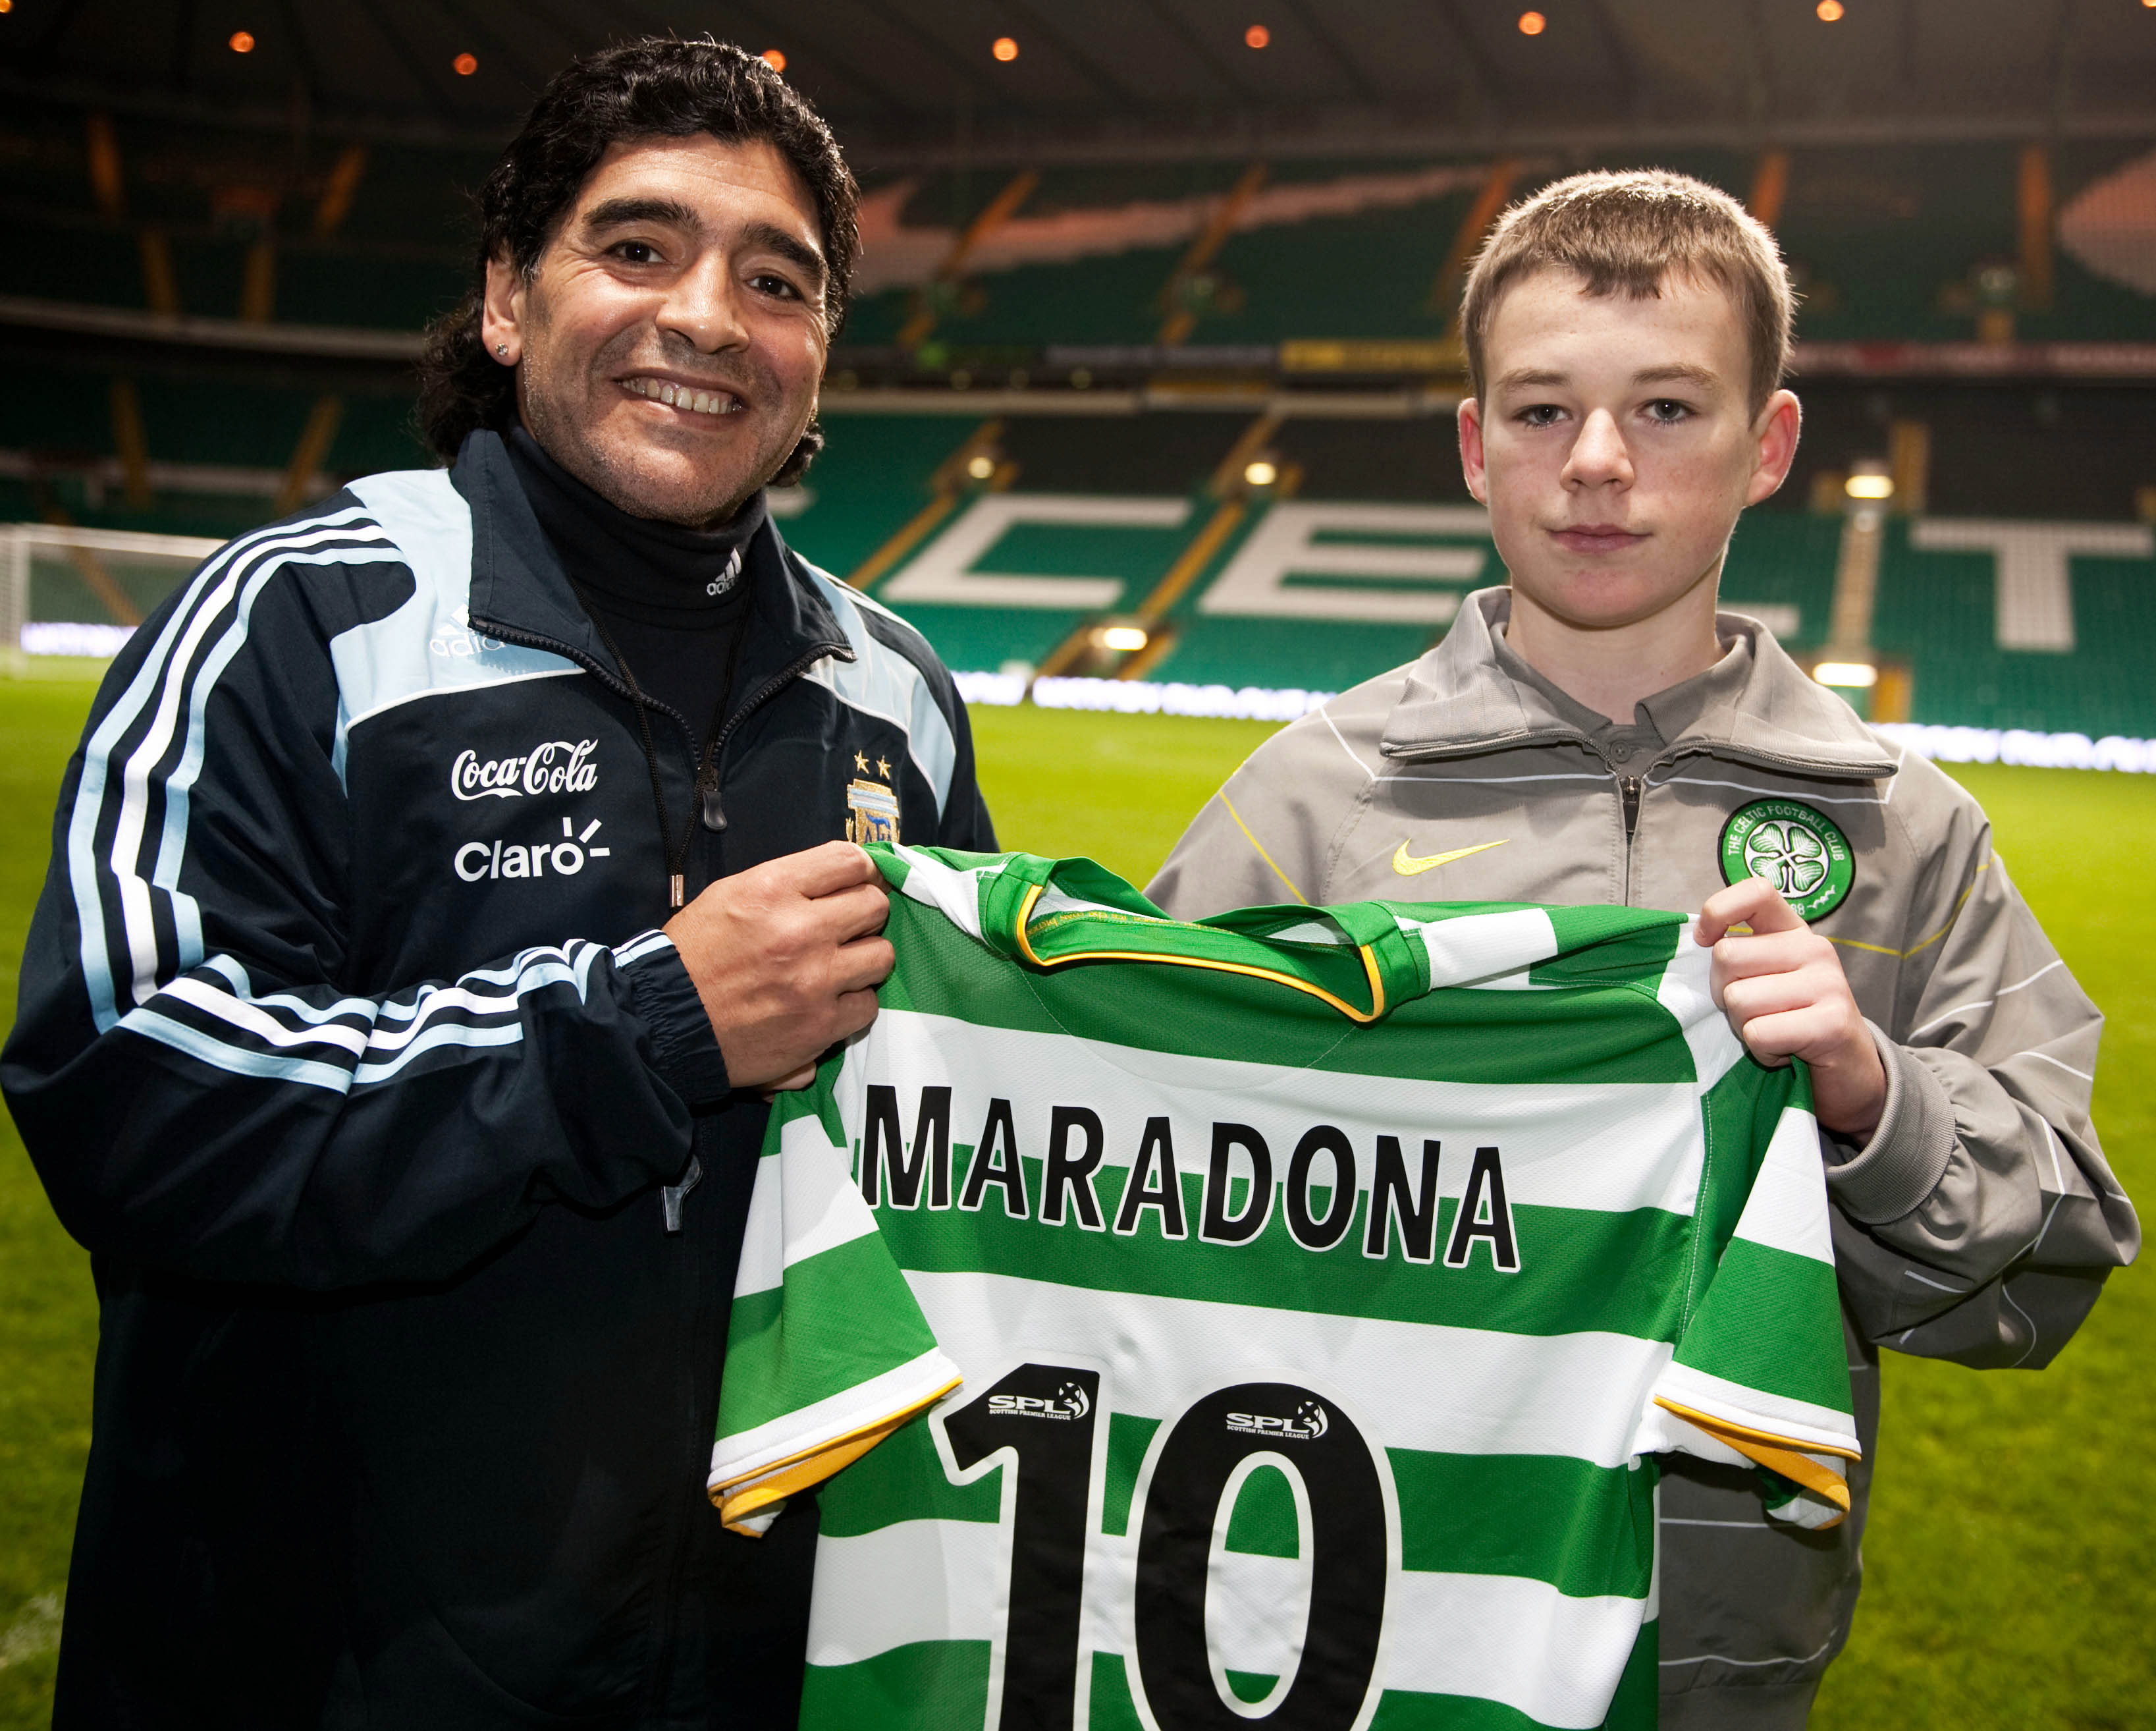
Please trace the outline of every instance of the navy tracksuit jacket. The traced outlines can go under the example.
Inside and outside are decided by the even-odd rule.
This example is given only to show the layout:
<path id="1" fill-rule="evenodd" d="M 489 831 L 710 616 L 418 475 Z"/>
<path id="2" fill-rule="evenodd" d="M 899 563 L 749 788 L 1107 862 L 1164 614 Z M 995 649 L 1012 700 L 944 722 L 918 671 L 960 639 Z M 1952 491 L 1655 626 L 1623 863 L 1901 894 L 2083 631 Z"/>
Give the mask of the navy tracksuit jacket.
<path id="1" fill-rule="evenodd" d="M 667 874 L 634 710 L 521 496 L 498 437 L 478 433 L 451 471 L 379 475 L 223 549 L 137 632 L 107 678 L 65 783 L 0 1082 L 57 1210 L 92 1256 L 102 1307 L 93 1444 L 69 1579 L 58 1728 L 694 1727 L 792 1723 L 814 1516 L 758 1544 L 725 1533 L 703 1493 L 736 1256 L 766 1109 L 733 1092 L 692 984 L 664 934 Z M 773 542 L 743 648 L 722 765 L 723 831 L 696 826 L 685 889 L 848 833 L 850 821 L 921 843 L 991 849 L 963 704 L 918 634 L 787 550 Z M 678 833 L 694 772 L 689 723 L 652 714 L 660 770 Z"/>

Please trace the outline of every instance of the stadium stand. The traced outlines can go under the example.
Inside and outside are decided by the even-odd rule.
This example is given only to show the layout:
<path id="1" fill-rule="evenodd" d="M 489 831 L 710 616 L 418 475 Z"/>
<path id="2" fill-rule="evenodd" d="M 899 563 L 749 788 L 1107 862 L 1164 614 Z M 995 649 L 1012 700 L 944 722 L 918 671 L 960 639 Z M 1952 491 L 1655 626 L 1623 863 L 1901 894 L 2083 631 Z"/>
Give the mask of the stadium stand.
<path id="1" fill-rule="evenodd" d="M 842 573 L 858 571 L 936 499 L 935 471 L 962 449 L 991 452 L 997 473 L 955 493 L 915 552 L 876 578 L 875 591 L 921 624 L 958 668 L 1040 667 L 1083 625 L 1135 614 L 1203 537 L 1224 502 L 1208 490 L 1214 470 L 1263 415 L 1163 411 L 1124 418 L 832 415 L 833 441 L 788 532 L 806 552 Z M 1264 453 L 1300 485 L 1255 491 L 1163 614 L 1147 681 L 1330 690 L 1417 653 L 1440 633 L 1459 593 L 1500 575 L 1459 481 L 1448 416 L 1377 421 L 1289 417 L 1267 435 Z M 2156 532 L 2122 510 L 2135 456 L 2114 463 L 2109 511 L 2075 521 L 2046 521 L 2041 480 L 1957 499 L 1955 514 L 1892 519 L 1884 535 L 1874 646 L 1913 672 L 1908 719 L 1947 724 L 2141 736 L 2151 732 L 2142 650 L 2156 622 Z M 1762 614 L 1800 655 L 1826 645 L 1845 515 L 1804 510 L 1800 476 L 1789 504 L 1752 513 L 1739 531 L 1723 587 L 1731 605 Z M 2010 559 L 2063 595 L 2071 634 L 2046 649 L 2002 642 L 1999 566 Z M 2026 392 L 1982 393 L 1994 421 L 2032 415 Z M 1858 413 L 1841 449 L 1882 443 L 1884 430 Z M 1944 426 L 1973 393 L 1964 387 L 1948 401 L 1914 403 Z M 1303 573 L 1291 562 L 1315 548 L 1346 570 Z M 1382 574 L 1419 551 L 1430 568 L 1419 577 Z M 2145 454 L 2150 444 L 2128 437 L 2111 448 Z M 1822 455 L 1811 472 L 1839 480 Z"/>
<path id="2" fill-rule="evenodd" d="M 2156 132 L 2061 140 L 1540 150 L 1045 162 L 1014 157 L 867 174 L 860 292 L 832 362 L 827 454 L 782 506 L 798 545 L 916 619 L 957 668 L 1022 691 L 1033 675 L 1271 692 L 1332 691 L 1435 641 L 1465 589 L 1502 576 L 1459 480 L 1450 411 L 1462 388 L 1451 312 L 1466 257 L 1502 202 L 1580 166 L 1653 162 L 1701 175 L 1744 195 L 1775 227 L 1804 289 L 1799 357 L 1807 440 L 1789 487 L 1741 527 L 1724 586 L 1732 604 L 1760 610 L 1801 655 L 1829 649 L 1856 469 L 1891 469 L 1898 493 L 1865 533 L 1877 575 L 1865 644 L 1881 683 L 1852 695 L 1882 718 L 1981 728 L 2156 737 L 2156 710 L 2138 666 L 2156 587 Z M 38 103 L 0 127 L 18 244 L 0 254 L 0 336 L 14 387 L 0 402 L 0 520 L 216 538 L 367 471 L 424 461 L 408 421 L 415 332 L 460 289 L 465 203 L 488 154 L 456 141 L 313 140 L 272 151 L 218 127 Z M 29 562 L 28 621 L 110 626 L 152 601 L 174 568 L 108 552 L 106 581 L 49 551 Z"/>
<path id="3" fill-rule="evenodd" d="M 1440 334 L 1450 308 L 1436 291 L 1455 235 L 1493 178 L 1512 197 L 1582 167 L 1666 166 L 1756 196 L 1761 157 L 1728 151 L 1673 150 L 1643 157 L 1577 153 L 1450 162 L 1254 163 L 1240 172 L 1220 164 L 1009 177 L 952 173 L 870 188 L 870 246 L 882 239 L 890 264 L 870 265 L 869 288 L 848 337 L 858 346 L 893 344 L 928 302 L 937 338 L 952 351 L 1151 343 L 1178 306 L 1194 314 L 1184 342 L 1243 347 L 1316 338 L 1393 339 Z M 2024 341 L 2121 342 L 2156 338 L 2156 300 L 2088 268 L 2068 245 L 2051 254 L 2047 283 L 2020 283 L 2019 217 L 2025 152 L 2012 144 L 1814 149 L 1782 153 L 1777 228 L 1806 292 L 1804 336 L 1819 342 L 1965 342 L 1982 335 L 1986 313 L 2006 310 Z M 2146 145 L 2082 143 L 2044 160 L 2041 203 L 2098 186 L 2140 160 Z M 1198 271 L 1181 268 L 1213 213 L 1228 208 L 1230 228 Z M 958 280 L 937 280 L 965 237 Z M 997 203 L 1016 187 L 1024 195 L 1009 210 Z"/>

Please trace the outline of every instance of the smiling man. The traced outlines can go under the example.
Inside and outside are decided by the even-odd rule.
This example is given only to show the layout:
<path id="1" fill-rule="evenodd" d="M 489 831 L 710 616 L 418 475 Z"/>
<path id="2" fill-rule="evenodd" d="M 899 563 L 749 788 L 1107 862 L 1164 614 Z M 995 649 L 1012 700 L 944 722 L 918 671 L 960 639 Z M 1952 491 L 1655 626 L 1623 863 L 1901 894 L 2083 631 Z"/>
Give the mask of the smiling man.
<path id="1" fill-rule="evenodd" d="M 1466 598 L 1448 636 L 1418 660 L 1349 691 L 1263 745 L 1197 817 L 1149 892 L 1186 919 L 1252 902 L 1381 898 L 1625 905 L 1697 911 L 1691 940 L 1713 945 L 1713 991 L 1754 1061 L 1810 1066 L 1864 1461 L 1851 1466 L 1851 1515 L 1829 1532 L 1781 1524 L 1741 1464 L 1666 1456 L 1660 1492 L 1661 1723 L 1710 1731 L 1787 1731 L 1799 1725 L 1855 1613 L 1882 1347 L 1982 1366 L 2041 1366 L 2058 1352 L 2139 1236 L 2134 1212 L 2107 1169 L 2088 1113 L 2101 1022 L 2013 886 L 1977 803 L 1929 763 L 1906 758 L 1799 669 L 1757 620 L 1717 610 L 1717 589 L 1738 515 L 1780 487 L 1798 445 L 1799 403 L 1784 388 L 1794 301 L 1773 237 L 1723 193 L 1682 175 L 1648 172 L 1572 176 L 1505 213 L 1468 276 L 1461 320 L 1474 393 L 1459 409 L 1460 453 L 1510 583 Z M 1578 1533 L 1578 1557 L 1610 1541 Z"/>
<path id="2" fill-rule="evenodd" d="M 855 187 L 824 123 L 760 59 L 709 42 L 647 41 L 595 54 L 552 80 L 485 188 L 473 292 L 430 338 L 420 419 L 447 470 L 366 477 L 306 513 L 233 542 L 139 630 L 107 679 L 67 781 L 0 1082 L 63 1221 L 92 1252 L 102 1306 L 95 1428 L 67 1600 L 57 1727 L 790 1727 L 803 1647 L 813 1511 L 755 1544 L 726 1533 L 703 1494 L 734 1273 L 770 1089 L 803 1083 L 821 1051 L 867 1024 L 891 958 L 870 839 L 992 848 L 963 706 L 919 636 L 784 547 L 765 491 L 798 481 L 820 446 L 816 393 L 855 256 Z"/>

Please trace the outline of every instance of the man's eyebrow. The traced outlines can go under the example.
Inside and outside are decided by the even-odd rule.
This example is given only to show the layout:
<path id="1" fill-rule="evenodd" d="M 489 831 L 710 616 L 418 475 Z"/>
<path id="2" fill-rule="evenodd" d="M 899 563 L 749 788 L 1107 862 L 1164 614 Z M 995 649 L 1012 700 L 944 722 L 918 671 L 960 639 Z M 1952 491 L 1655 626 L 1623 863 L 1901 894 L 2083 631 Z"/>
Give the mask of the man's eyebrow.
<path id="1" fill-rule="evenodd" d="M 813 277 L 816 285 L 821 287 L 829 272 L 821 250 L 801 240 L 797 235 L 775 224 L 754 222 L 742 230 L 742 242 L 748 247 L 761 247 L 780 255 Z"/>
<path id="2" fill-rule="evenodd" d="M 702 218 L 692 207 L 677 201 L 655 198 L 622 197 L 603 201 L 583 215 L 583 226 L 588 234 L 637 223 L 664 224 L 701 234 L 705 230 Z M 744 246 L 773 251 L 810 275 L 819 287 L 826 280 L 829 268 L 820 250 L 778 224 L 757 222 L 744 227 L 740 237 Z"/>
<path id="3" fill-rule="evenodd" d="M 687 205 L 672 199 L 646 197 L 619 197 L 602 201 L 585 213 L 581 224 L 589 233 L 634 223 L 656 223 L 695 231 L 703 227 L 696 212 Z"/>

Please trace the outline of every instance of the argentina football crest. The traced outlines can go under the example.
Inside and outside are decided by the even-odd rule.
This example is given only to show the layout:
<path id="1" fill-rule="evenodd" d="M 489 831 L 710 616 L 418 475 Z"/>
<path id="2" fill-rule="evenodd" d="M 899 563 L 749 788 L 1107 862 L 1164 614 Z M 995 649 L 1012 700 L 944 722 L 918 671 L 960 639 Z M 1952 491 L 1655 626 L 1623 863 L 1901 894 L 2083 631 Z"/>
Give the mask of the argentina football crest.
<path id="1" fill-rule="evenodd" d="M 855 752 L 853 763 L 859 773 L 848 786 L 844 793 L 849 812 L 845 832 L 847 839 L 858 845 L 875 843 L 896 844 L 900 840 L 898 799 L 894 787 L 888 783 L 891 768 L 887 760 L 879 757 L 872 768 L 864 752 Z M 872 773 L 884 777 L 883 782 L 867 778 Z"/>

